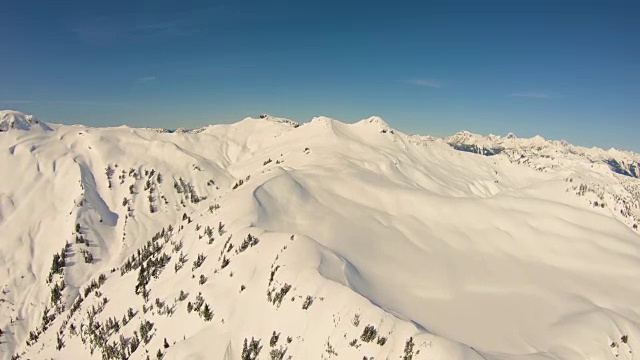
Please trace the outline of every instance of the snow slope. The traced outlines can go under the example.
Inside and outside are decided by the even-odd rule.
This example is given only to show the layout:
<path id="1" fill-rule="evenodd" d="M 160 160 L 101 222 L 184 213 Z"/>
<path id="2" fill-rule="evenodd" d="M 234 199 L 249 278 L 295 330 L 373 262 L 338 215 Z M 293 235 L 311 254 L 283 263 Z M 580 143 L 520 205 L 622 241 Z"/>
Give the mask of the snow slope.
<path id="1" fill-rule="evenodd" d="M 266 115 L 259 119 L 248 118 L 231 125 L 216 125 L 190 131 L 168 132 L 151 129 L 107 128 L 40 124 L 52 131 L 7 131 L 0 134 L 0 288 L 0 357 L 80 359 L 162 357 L 166 359 L 385 359 L 632 359 L 640 343 L 640 237 L 637 230 L 640 214 L 640 179 L 616 173 L 595 154 L 612 152 L 590 151 L 542 139 L 480 138 L 469 133 L 444 139 L 402 134 L 375 116 L 350 125 L 322 116 L 303 124 Z M 504 148 L 491 157 L 457 150 L 449 144 Z M 619 152 L 610 158 L 634 160 L 633 154 Z"/>

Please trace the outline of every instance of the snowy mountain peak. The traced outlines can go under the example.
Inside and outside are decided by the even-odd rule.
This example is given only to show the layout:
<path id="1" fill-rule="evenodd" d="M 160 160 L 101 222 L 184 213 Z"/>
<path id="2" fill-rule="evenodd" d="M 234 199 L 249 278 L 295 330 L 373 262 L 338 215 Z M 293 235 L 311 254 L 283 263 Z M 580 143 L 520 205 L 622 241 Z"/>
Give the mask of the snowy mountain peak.
<path id="1" fill-rule="evenodd" d="M 338 121 L 332 118 L 325 116 L 316 116 L 318 117 L 313 117 L 311 121 L 310 120 L 310 124 L 318 126 L 324 128 L 330 129 L 332 128 L 334 123 L 338 122 Z"/>
<path id="2" fill-rule="evenodd" d="M 381 117 L 375 116 L 371 116 L 371 117 L 364 119 L 360 120 L 357 124 L 364 125 L 374 125 L 379 130 L 383 130 L 387 131 L 392 129 L 391 128 Z"/>
<path id="3" fill-rule="evenodd" d="M 625 158 L 627 159 L 631 158 L 632 153 L 621 150 L 619 150 L 615 148 L 610 148 L 610 149 L 606 151 L 606 153 L 613 157 L 620 158 Z"/>
<path id="4" fill-rule="evenodd" d="M 483 136 L 466 130 L 461 130 L 450 137 L 465 138 L 478 138 Z"/>
<path id="5" fill-rule="evenodd" d="M 0 132 L 8 131 L 12 129 L 25 130 L 30 130 L 33 128 L 45 130 L 52 130 L 48 125 L 34 117 L 33 115 L 29 115 L 22 113 L 18 111 L 10 110 L 0 110 Z"/>
<path id="6" fill-rule="evenodd" d="M 450 136 L 444 138 L 446 142 L 450 143 L 463 144 L 472 144 L 476 145 L 479 143 L 490 141 L 501 141 L 502 137 L 493 135 L 486 138 L 481 135 L 464 130 L 456 133 Z"/>
<path id="7" fill-rule="evenodd" d="M 260 119 L 277 123 L 280 123 L 289 125 L 295 128 L 301 125 L 297 122 L 287 118 L 275 117 L 268 114 L 261 114 L 259 117 Z"/>
<path id="8" fill-rule="evenodd" d="M 507 139 L 517 139 L 517 137 L 514 133 L 510 132 L 504 137 Z"/>

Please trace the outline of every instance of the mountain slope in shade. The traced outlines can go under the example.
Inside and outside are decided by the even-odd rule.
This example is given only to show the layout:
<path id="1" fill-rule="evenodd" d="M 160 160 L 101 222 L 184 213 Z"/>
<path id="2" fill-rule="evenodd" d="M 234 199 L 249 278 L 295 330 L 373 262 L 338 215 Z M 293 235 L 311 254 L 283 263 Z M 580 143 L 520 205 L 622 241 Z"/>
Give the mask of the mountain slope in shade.
<path id="1" fill-rule="evenodd" d="M 474 145 L 497 144 L 506 149 L 491 157 L 457 151 L 449 143 L 470 144 L 470 141 L 403 135 L 375 116 L 350 125 L 322 116 L 304 124 L 268 116 L 185 132 L 163 132 L 150 129 L 110 128 L 52 125 L 53 132 L 11 131 L 0 134 L 0 169 L 14 169 L 20 176 L 0 176 L 0 288 L 0 355 L 4 358 L 130 358 L 201 359 L 401 359 L 631 359 L 640 342 L 640 292 L 639 179 L 612 172 L 606 163 L 594 161 L 595 155 L 541 139 L 487 138 Z"/>

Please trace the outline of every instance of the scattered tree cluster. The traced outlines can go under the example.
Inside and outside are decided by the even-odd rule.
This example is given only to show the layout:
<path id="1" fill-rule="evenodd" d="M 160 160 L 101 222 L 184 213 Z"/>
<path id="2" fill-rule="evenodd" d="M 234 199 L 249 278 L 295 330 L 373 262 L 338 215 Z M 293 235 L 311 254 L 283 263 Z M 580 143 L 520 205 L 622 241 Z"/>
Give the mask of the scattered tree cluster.
<path id="1" fill-rule="evenodd" d="M 307 296 L 304 302 L 303 301 L 302 309 L 306 310 L 312 305 L 313 301 L 313 297 L 309 295 L 307 295 Z"/>
<path id="2" fill-rule="evenodd" d="M 245 337 L 243 347 L 241 355 L 241 360 L 256 360 L 262 348 L 260 344 L 260 339 L 257 340 L 252 337 L 251 341 L 249 343 Z"/>
<path id="3" fill-rule="evenodd" d="M 194 188 L 192 184 L 180 177 L 177 181 L 174 179 L 174 188 L 178 194 L 183 194 L 183 201 L 185 200 L 189 201 L 194 204 L 196 204 L 202 201 L 207 199 L 207 197 L 202 197 L 198 195 Z"/>
<path id="4" fill-rule="evenodd" d="M 109 189 L 112 189 L 112 182 L 111 182 L 113 174 L 115 173 L 115 170 L 109 165 L 108 165 L 105 170 L 105 174 L 107 178 L 108 186 Z"/>
<path id="5" fill-rule="evenodd" d="M 188 302 L 187 305 L 187 312 L 190 313 L 194 311 L 198 313 L 198 315 L 206 321 L 211 321 L 214 315 L 213 311 L 209 304 L 205 303 L 202 293 L 198 293 L 198 294 L 194 303 Z"/>
<path id="6" fill-rule="evenodd" d="M 277 307 L 280 307 L 281 303 L 284 298 L 291 289 L 292 287 L 290 284 L 286 283 L 278 290 L 275 289 L 277 288 L 270 288 L 267 293 L 267 298 L 269 302 L 270 302 Z"/>
<path id="7" fill-rule="evenodd" d="M 156 267 L 160 265 L 164 266 L 168 262 L 167 255 L 163 256 L 159 256 L 164 246 L 171 238 L 173 234 L 173 228 L 170 224 L 167 230 L 163 229 L 154 235 L 147 243 L 137 250 L 137 252 L 127 259 L 121 268 L 121 274 L 122 276 L 130 271 L 138 269 L 143 264 L 153 257 L 162 257 L 157 264 L 152 264 L 157 273 Z M 164 239 L 164 243 L 160 243 L 159 239 Z"/>
<path id="8" fill-rule="evenodd" d="M 66 250 L 66 246 L 61 252 L 54 254 L 51 267 L 50 272 L 48 276 L 48 283 L 52 283 L 54 275 L 63 275 L 63 270 L 65 266 Z"/>
<path id="9" fill-rule="evenodd" d="M 92 253 L 89 251 L 85 249 L 80 249 L 79 251 L 83 256 L 84 262 L 90 264 L 91 262 L 92 264 L 94 259 Z"/>
<path id="10" fill-rule="evenodd" d="M 246 238 L 243 241 L 237 251 L 237 253 L 239 253 L 243 252 L 249 248 L 254 246 L 258 244 L 259 243 L 259 239 L 257 237 L 253 236 L 249 233 Z"/>
<path id="11" fill-rule="evenodd" d="M 404 349 L 404 356 L 403 354 L 402 360 L 412 360 L 414 355 L 414 346 L 413 337 L 411 337 L 406 341 Z"/>
<path id="12" fill-rule="evenodd" d="M 287 350 L 287 346 L 281 346 L 277 347 L 280 336 L 280 334 L 275 331 L 273 331 L 272 336 L 270 340 L 270 345 L 271 349 L 269 353 L 270 359 L 273 360 L 282 360 L 286 354 Z"/>
<path id="13" fill-rule="evenodd" d="M 193 271 L 201 266 L 204 262 L 206 258 L 207 257 L 203 255 L 205 254 L 200 253 L 199 255 L 198 253 L 196 260 L 194 260 L 192 268 L 192 272 Z"/>
<path id="14" fill-rule="evenodd" d="M 250 175 L 248 175 L 245 180 L 241 179 L 240 179 L 233 185 L 232 190 L 234 190 L 241 186 L 246 182 L 250 180 Z"/>
<path id="15" fill-rule="evenodd" d="M 362 334 L 359 338 L 364 342 L 370 342 L 376 339 L 377 333 L 377 332 L 376 328 L 372 325 L 366 325 L 364 329 Z"/>

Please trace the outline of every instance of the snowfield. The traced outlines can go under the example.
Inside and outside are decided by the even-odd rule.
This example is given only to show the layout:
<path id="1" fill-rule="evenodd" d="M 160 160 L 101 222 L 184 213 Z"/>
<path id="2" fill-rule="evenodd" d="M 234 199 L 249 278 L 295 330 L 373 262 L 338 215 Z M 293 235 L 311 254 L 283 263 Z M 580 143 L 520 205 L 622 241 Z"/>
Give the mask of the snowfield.
<path id="1" fill-rule="evenodd" d="M 48 124 L 16 111 L 0 111 L 0 359 L 406 359 L 476 359 L 501 360 L 574 359 L 635 359 L 640 348 L 640 155 L 631 152 L 582 148 L 560 141 L 479 135 L 463 132 L 443 139 L 400 133 L 375 116 L 350 125 L 322 116 L 302 124 L 268 115 L 194 130 L 168 131 L 162 129 L 104 128 Z"/>

